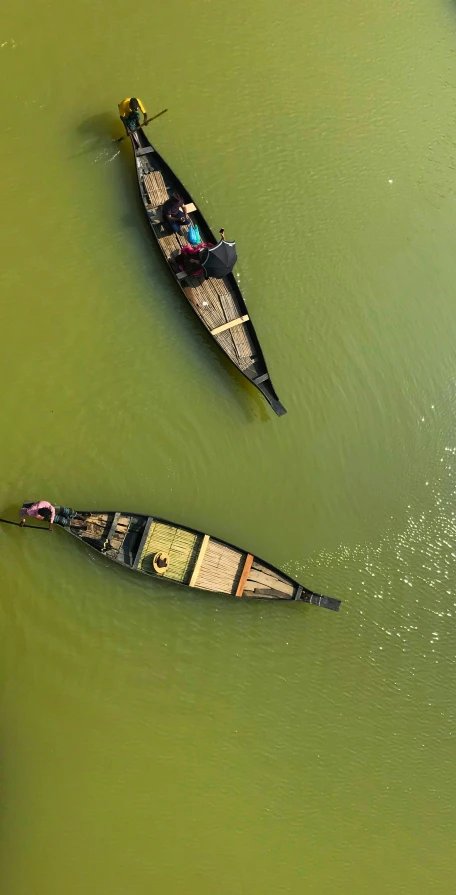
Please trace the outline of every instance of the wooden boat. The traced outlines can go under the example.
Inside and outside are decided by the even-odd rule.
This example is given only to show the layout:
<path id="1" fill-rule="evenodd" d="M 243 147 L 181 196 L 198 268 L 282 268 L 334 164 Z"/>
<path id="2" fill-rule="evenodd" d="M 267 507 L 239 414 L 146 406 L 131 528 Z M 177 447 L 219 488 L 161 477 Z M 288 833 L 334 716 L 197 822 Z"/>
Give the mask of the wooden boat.
<path id="1" fill-rule="evenodd" d="M 152 145 L 143 130 L 140 128 L 132 134 L 128 130 L 134 152 L 140 196 L 153 234 L 175 279 L 194 311 L 225 354 L 249 381 L 258 388 L 278 416 L 286 413 L 273 387 L 263 353 L 239 286 L 232 273 L 222 279 L 196 277 L 179 270 L 174 260 L 188 240 L 187 235 L 188 227 L 182 226 L 180 234 L 171 233 L 169 227 L 162 220 L 161 207 L 173 192 L 178 192 L 185 201 L 187 213 L 193 224 L 197 225 L 203 242 L 215 244 L 219 241 L 214 235 L 202 214 L 196 207 L 190 194 L 168 165 Z"/>
<path id="2" fill-rule="evenodd" d="M 114 562 L 154 578 L 163 577 L 176 583 L 190 587 L 245 598 L 299 601 L 339 611 L 340 600 L 317 594 L 261 559 L 226 542 L 197 530 L 156 517 L 122 512 L 78 511 L 78 517 L 63 529 Z M 156 559 L 159 554 L 166 555 L 169 563 L 163 574 L 156 572 Z"/>

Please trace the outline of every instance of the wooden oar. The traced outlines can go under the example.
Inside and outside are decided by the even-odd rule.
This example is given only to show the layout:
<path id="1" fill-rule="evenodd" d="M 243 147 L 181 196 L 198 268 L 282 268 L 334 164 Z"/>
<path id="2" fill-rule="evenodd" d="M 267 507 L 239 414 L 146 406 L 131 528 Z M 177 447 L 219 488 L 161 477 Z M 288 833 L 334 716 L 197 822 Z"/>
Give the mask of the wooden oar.
<path id="1" fill-rule="evenodd" d="M 149 118 L 141 125 L 139 126 L 142 128 L 146 126 L 150 123 L 155 120 L 159 117 L 164 114 L 168 111 L 168 109 L 164 109 L 159 113 Z M 113 141 L 114 143 L 118 143 L 122 141 L 127 135 L 127 133 L 119 138 Z"/>
<path id="2" fill-rule="evenodd" d="M 15 525 L 22 528 L 27 528 L 35 530 L 49 531 L 49 529 L 47 528 L 36 526 L 25 525 L 21 526 L 21 524 L 13 521 L 0 518 L 0 522 L 7 524 Z"/>

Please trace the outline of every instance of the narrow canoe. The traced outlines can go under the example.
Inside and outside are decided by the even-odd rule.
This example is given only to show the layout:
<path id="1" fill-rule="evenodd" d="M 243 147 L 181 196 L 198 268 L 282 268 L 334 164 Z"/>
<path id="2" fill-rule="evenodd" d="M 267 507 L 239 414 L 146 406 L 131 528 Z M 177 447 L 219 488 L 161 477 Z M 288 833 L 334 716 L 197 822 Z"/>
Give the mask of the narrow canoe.
<path id="1" fill-rule="evenodd" d="M 139 128 L 134 134 L 129 133 L 134 153 L 140 196 L 153 234 L 176 281 L 192 308 L 219 346 L 244 376 L 258 388 L 278 416 L 286 413 L 273 387 L 263 353 L 239 286 L 232 273 L 222 279 L 189 276 L 179 270 L 174 260 L 184 245 L 188 244 L 187 227 L 182 227 L 180 234 L 171 233 L 169 228 L 162 220 L 161 207 L 173 192 L 178 192 L 189 207 L 187 212 L 193 224 L 197 225 L 203 242 L 216 244 L 220 239 L 215 237 L 200 210 L 196 207 L 191 195 L 150 142 L 143 130 Z"/>
<path id="2" fill-rule="evenodd" d="M 63 529 L 114 562 L 154 578 L 163 577 L 176 583 L 190 587 L 245 598 L 301 601 L 339 611 L 340 600 L 314 593 L 290 577 L 261 559 L 226 542 L 197 530 L 170 522 L 161 518 L 129 513 L 108 511 L 77 511 L 84 521 L 75 520 Z M 161 552 L 169 558 L 169 565 L 164 574 L 158 574 L 154 567 L 154 557 Z"/>

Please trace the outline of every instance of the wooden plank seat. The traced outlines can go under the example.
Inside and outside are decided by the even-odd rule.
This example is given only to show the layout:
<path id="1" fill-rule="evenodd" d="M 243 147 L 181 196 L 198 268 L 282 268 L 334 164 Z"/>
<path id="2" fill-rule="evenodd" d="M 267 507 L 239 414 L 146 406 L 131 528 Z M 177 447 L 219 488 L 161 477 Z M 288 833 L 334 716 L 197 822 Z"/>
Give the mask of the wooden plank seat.
<path id="1" fill-rule="evenodd" d="M 142 558 L 145 545 L 149 536 L 150 530 L 155 521 L 153 517 L 149 517 L 146 523 L 135 558 L 132 565 L 134 569 L 137 569 Z"/>
<path id="2" fill-rule="evenodd" d="M 247 554 L 245 562 L 238 585 L 235 594 L 236 597 L 242 597 L 252 565 L 254 558 L 253 554 Z"/>
<path id="3" fill-rule="evenodd" d="M 248 315 L 243 315 L 245 316 L 238 317 L 233 320 L 227 322 L 211 330 L 211 335 L 216 335 L 227 330 L 246 322 L 250 319 Z"/>
<path id="4" fill-rule="evenodd" d="M 119 513 L 118 519 L 114 518 L 111 530 L 108 536 L 108 541 L 105 552 L 107 553 L 112 551 L 117 555 L 121 549 L 129 528 L 130 522 L 130 517 Z"/>
<path id="5" fill-rule="evenodd" d="M 116 512 L 114 515 L 113 520 L 108 533 L 107 536 L 107 542 L 109 543 L 116 530 L 120 517 L 120 512 Z"/>
<path id="6" fill-rule="evenodd" d="M 197 581 L 202 564 L 206 553 L 210 538 L 211 537 L 205 533 L 196 562 L 189 582 L 189 586 L 192 587 L 196 586 Z"/>

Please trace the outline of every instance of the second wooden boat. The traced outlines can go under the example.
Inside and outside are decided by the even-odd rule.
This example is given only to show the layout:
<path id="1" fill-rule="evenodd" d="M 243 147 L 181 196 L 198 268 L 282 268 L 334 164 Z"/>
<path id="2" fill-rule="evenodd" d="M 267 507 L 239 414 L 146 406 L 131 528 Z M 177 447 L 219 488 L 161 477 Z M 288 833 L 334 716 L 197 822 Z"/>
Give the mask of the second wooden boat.
<path id="1" fill-rule="evenodd" d="M 64 530 L 100 553 L 119 564 L 153 578 L 163 577 L 173 582 L 193 588 L 245 598 L 299 601 L 338 611 L 340 606 L 340 600 L 317 594 L 263 560 L 226 542 L 200 531 L 170 522 L 161 518 L 126 512 L 102 511 L 78 511 L 79 519 L 74 519 Z M 159 562 L 165 563 L 160 570 Z"/>
<path id="2" fill-rule="evenodd" d="M 278 416 L 287 413 L 274 389 L 262 350 L 238 283 L 232 273 L 222 279 L 209 278 L 205 279 L 188 275 L 178 269 L 175 259 L 187 241 L 188 228 L 183 226 L 180 234 L 172 233 L 162 219 L 161 209 L 165 201 L 176 191 L 181 195 L 187 207 L 187 212 L 193 224 L 197 225 L 203 242 L 216 244 L 219 240 L 215 237 L 201 212 L 196 206 L 189 192 L 151 143 L 143 130 L 139 128 L 133 133 L 127 131 L 133 148 L 140 196 L 153 234 L 174 278 L 191 306 L 214 340 L 238 369 L 263 395 Z"/>

